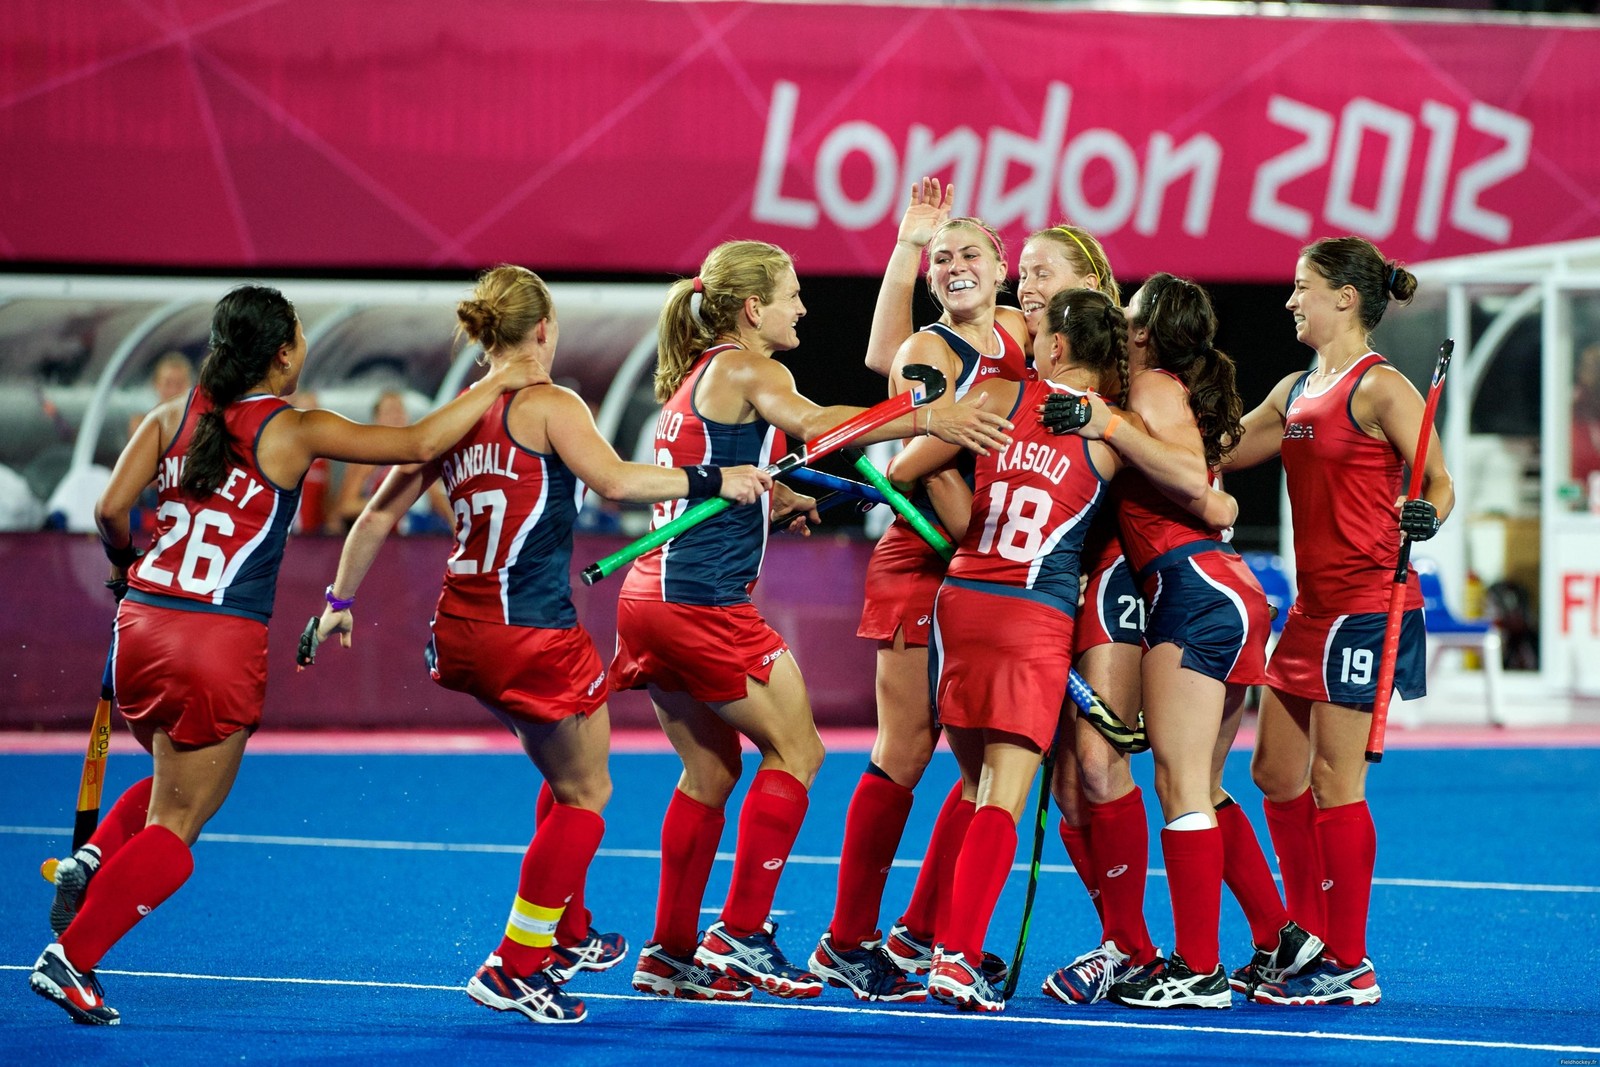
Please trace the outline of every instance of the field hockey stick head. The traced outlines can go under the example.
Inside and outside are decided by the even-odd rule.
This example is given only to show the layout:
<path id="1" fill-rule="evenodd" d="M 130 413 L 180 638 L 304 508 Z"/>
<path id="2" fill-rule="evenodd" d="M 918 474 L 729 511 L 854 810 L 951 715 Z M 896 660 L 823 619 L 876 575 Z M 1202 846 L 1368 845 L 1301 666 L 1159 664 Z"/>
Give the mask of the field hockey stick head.
<path id="1" fill-rule="evenodd" d="M 1431 386 L 1436 388 L 1446 375 L 1453 354 L 1454 344 L 1453 339 L 1447 338 L 1440 347 L 1439 356 L 1434 374 L 1432 379 Z"/>
<path id="2" fill-rule="evenodd" d="M 902 377 L 919 385 L 914 402 L 915 406 L 924 406 L 936 400 L 945 393 L 947 386 L 944 374 L 936 368 L 921 364 L 909 364 L 901 370 Z"/>

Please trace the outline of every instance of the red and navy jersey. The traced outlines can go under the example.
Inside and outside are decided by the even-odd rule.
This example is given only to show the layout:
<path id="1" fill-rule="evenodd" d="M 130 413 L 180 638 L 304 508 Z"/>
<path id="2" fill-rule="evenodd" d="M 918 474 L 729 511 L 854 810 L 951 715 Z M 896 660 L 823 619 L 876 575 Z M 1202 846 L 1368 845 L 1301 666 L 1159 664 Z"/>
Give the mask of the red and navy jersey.
<path id="1" fill-rule="evenodd" d="M 1351 409 L 1353 394 L 1365 373 L 1387 362 L 1377 353 L 1368 353 L 1346 369 L 1328 389 L 1314 394 L 1308 391 L 1309 371 L 1290 390 L 1281 448 L 1293 521 L 1298 606 L 1306 615 L 1323 616 L 1386 611 L 1401 542 L 1394 502 L 1403 492 L 1403 463 L 1389 442 L 1369 437 L 1356 422 Z M 1417 576 L 1409 573 L 1406 609 L 1423 606 Z"/>
<path id="2" fill-rule="evenodd" d="M 440 471 L 454 512 L 456 546 L 448 560 L 437 612 L 462 618 L 549 629 L 569 629 L 578 622 L 570 597 L 571 532 L 584 488 L 558 455 L 530 450 L 513 439 L 507 423 L 514 394 L 503 394 L 465 437 L 446 453 Z"/>
<path id="3" fill-rule="evenodd" d="M 922 332 L 933 333 L 944 341 L 960 361 L 961 367 L 956 380 L 949 389 L 954 400 L 960 400 L 974 384 L 995 377 L 1013 381 L 1021 381 L 1027 377 L 1027 367 L 1022 346 L 997 324 L 992 330 L 1001 351 L 996 355 L 982 354 L 952 328 L 942 323 L 933 323 L 923 328 Z"/>
<path id="4" fill-rule="evenodd" d="M 1166 496 L 1138 470 L 1128 466 L 1116 478 L 1116 495 L 1122 544 L 1131 567 L 1137 575 L 1154 561 L 1168 552 L 1196 541 L 1208 540 L 1222 543 L 1222 533 L 1207 526 L 1200 518 Z M 1146 372 L 1165 374 L 1182 384 L 1181 379 L 1167 371 L 1157 369 Z"/>
<path id="5" fill-rule="evenodd" d="M 219 612 L 266 621 L 271 615 L 284 546 L 298 507 L 301 487 L 285 488 L 274 484 L 260 468 L 257 449 L 265 424 L 291 405 L 271 394 L 246 395 L 228 406 L 223 418 L 238 462 L 230 462 L 219 488 L 206 496 L 195 496 L 180 489 L 186 453 L 200 416 L 215 409 L 208 395 L 198 387 L 191 391 L 177 434 L 161 457 L 156 481 L 158 504 L 154 544 L 129 572 L 129 597 L 136 601 L 184 610 Z"/>
<path id="6" fill-rule="evenodd" d="M 1009 447 L 977 458 L 971 517 L 966 534 L 947 570 L 947 580 L 1012 587 L 1073 617 L 1079 596 L 1080 553 L 1093 516 L 1105 497 L 1105 483 L 1090 459 L 1087 440 L 1076 436 L 1051 435 L 1037 419 L 1020 417 L 1019 412 L 1033 411 L 1051 392 L 1085 395 L 1046 380 L 1019 383 L 1017 400 L 1008 416 L 1016 424 Z"/>
<path id="7" fill-rule="evenodd" d="M 706 606 L 724 606 L 748 603 L 763 562 L 771 493 L 764 493 L 756 506 L 734 506 L 679 535 L 634 563 L 618 595 L 624 598 Z M 666 467 L 706 464 L 766 466 L 784 454 L 785 436 L 762 419 L 738 424 L 715 423 L 700 414 L 694 400 L 695 388 L 717 354 L 738 347 L 723 344 L 705 351 L 659 414 L 654 443 L 656 464 Z M 679 500 L 655 505 L 651 529 L 659 528 L 682 514 L 688 502 Z"/>
<path id="8" fill-rule="evenodd" d="M 950 386 L 950 394 L 956 402 L 963 398 L 975 383 L 992 378 L 1021 382 L 1031 376 L 1024 362 L 1022 347 L 1003 329 L 997 325 L 992 329 L 1001 349 L 998 355 L 984 355 L 951 328 L 941 323 L 933 323 L 920 331 L 934 334 L 944 341 L 961 363 L 956 381 Z M 924 488 L 919 484 L 909 497 L 930 522 L 939 524 L 940 520 Z M 971 486 L 973 482 L 971 453 L 963 451 L 955 458 L 954 467 Z M 899 525 L 909 530 L 909 524 L 896 514 L 891 525 Z"/>

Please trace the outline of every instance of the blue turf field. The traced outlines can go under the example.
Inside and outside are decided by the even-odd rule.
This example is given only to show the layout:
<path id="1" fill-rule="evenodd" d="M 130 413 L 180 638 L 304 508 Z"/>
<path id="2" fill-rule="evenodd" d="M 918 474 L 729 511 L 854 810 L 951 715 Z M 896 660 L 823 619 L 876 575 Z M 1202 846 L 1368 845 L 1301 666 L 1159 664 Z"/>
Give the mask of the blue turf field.
<path id="1" fill-rule="evenodd" d="M 26 971 L 45 942 L 49 891 L 36 870 L 67 838 L 79 756 L 0 755 L 0 1062 L 133 1063 L 493 1062 L 493 1056 L 555 1055 L 564 1067 L 698 1057 L 715 1062 L 759 1056 L 769 1064 L 862 1057 L 997 1062 L 1149 1061 L 1330 1063 L 1596 1063 L 1600 1048 L 1600 749 L 1529 750 L 1394 751 L 1369 779 L 1381 839 L 1370 944 L 1385 996 L 1373 1009 L 1289 1009 L 1237 1004 L 1231 1012 L 1157 1014 L 1107 1006 L 1071 1010 L 1038 992 L 1044 974 L 1092 945 L 1097 925 L 1052 833 L 1020 992 L 1001 1017 L 964 1017 L 941 1007 L 860 1008 L 839 989 L 801 1005 L 764 998 L 751 1005 L 683 1004 L 633 993 L 630 964 L 572 983 L 589 1002 L 590 1020 L 574 1027 L 539 1026 L 477 1007 L 459 990 L 499 937 L 531 823 L 537 776 L 519 755 L 249 755 L 232 798 L 197 847 L 195 877 L 112 952 L 100 972 L 124 1023 L 114 1030 L 84 1029 L 26 989 Z M 607 837 L 590 875 L 589 902 L 600 924 L 640 943 L 652 926 L 659 818 L 678 772 L 671 755 L 617 754 Z M 838 751 L 826 763 L 777 901 L 780 945 L 803 960 L 830 916 L 845 806 L 865 755 Z M 901 860 L 919 858 L 954 764 L 941 752 L 919 795 Z M 989 947 L 1011 956 L 1026 873 L 1016 871 L 991 928 Z M 1246 961 L 1248 930 L 1225 894 L 1222 951 L 1230 968 Z M 1227 781 L 1260 829 L 1264 825 L 1243 752 L 1234 754 Z M 1165 881 L 1151 878 L 1147 906 L 1157 943 L 1172 943 Z M 146 756 L 112 756 L 106 800 L 148 769 Z M 885 921 L 906 901 L 915 871 L 904 861 L 890 876 Z M 707 893 L 708 909 L 720 904 L 731 865 L 719 862 Z M 1148 798 L 1151 762 L 1136 763 Z M 731 851 L 734 810 L 722 850 Z"/>

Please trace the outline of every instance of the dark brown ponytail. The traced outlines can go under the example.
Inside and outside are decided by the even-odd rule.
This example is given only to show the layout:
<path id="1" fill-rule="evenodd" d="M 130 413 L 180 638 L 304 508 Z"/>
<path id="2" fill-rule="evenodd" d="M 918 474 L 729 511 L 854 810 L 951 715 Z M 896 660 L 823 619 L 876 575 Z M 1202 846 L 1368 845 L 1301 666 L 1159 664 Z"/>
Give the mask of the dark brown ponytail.
<path id="1" fill-rule="evenodd" d="M 201 365 L 198 383 L 213 403 L 213 409 L 200 417 L 186 453 L 181 489 L 196 496 L 210 495 L 224 482 L 229 465 L 242 461 L 226 428 L 225 409 L 268 374 L 272 359 L 283 346 L 294 344 L 297 319 L 293 305 L 275 288 L 246 285 L 232 290 L 218 302 L 213 313 L 208 353 Z"/>
<path id="2" fill-rule="evenodd" d="M 1208 294 L 1193 282 L 1162 272 L 1149 279 L 1141 290 L 1138 313 L 1132 325 L 1148 329 L 1157 367 L 1179 376 L 1189 391 L 1189 404 L 1198 424 L 1208 467 L 1215 468 L 1242 436 L 1243 403 L 1237 389 L 1234 361 L 1213 345 L 1218 322 Z"/>

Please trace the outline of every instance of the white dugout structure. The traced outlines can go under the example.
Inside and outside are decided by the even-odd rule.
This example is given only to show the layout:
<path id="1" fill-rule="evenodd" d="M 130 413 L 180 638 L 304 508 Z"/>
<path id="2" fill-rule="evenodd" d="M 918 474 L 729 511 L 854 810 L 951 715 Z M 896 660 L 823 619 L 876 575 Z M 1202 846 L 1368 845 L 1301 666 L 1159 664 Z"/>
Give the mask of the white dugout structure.
<path id="1" fill-rule="evenodd" d="M 1486 584 L 1505 579 L 1525 585 L 1534 600 L 1540 649 L 1538 671 L 1506 671 L 1498 718 L 1506 725 L 1564 722 L 1594 717 L 1600 708 L 1600 512 L 1600 475 L 1575 468 L 1574 431 L 1585 432 L 1574 406 L 1580 352 L 1600 343 L 1600 240 L 1590 239 L 1410 264 L 1420 283 L 1412 305 L 1393 308 L 1379 329 L 1378 345 L 1424 390 L 1442 340 L 1456 341 L 1437 429 L 1458 491 L 1454 517 L 1415 555 L 1437 561 L 1447 599 L 1458 616 L 1464 612 L 1469 571 Z M 1485 686 L 1478 671 L 1463 671 L 1456 657 L 1436 657 L 1428 698 L 1396 710 L 1399 722 L 1485 721 Z"/>

